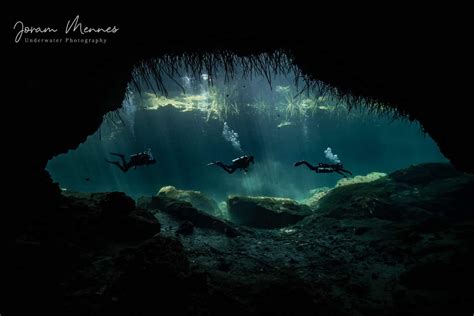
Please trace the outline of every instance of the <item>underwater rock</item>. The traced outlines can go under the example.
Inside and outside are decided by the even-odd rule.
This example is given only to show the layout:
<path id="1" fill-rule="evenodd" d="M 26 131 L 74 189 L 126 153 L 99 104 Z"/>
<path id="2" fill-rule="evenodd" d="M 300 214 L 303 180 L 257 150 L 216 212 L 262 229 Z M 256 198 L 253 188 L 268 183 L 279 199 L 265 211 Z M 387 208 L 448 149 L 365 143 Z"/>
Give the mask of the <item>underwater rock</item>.
<path id="1" fill-rule="evenodd" d="M 371 274 L 371 278 L 374 280 L 375 280 L 379 279 L 380 273 L 378 272 L 374 272 Z"/>
<path id="2" fill-rule="evenodd" d="M 215 230 L 224 234 L 229 237 L 234 237 L 240 235 L 240 232 L 229 223 L 223 220 L 199 210 L 191 205 L 191 203 L 162 196 L 156 196 L 151 198 L 150 202 L 147 206 L 148 209 L 157 209 L 168 214 L 178 220 L 192 222 L 197 227 Z"/>
<path id="3" fill-rule="evenodd" d="M 306 314 L 311 310 L 323 315 L 379 315 L 416 314 L 422 315 L 454 314 L 467 314 L 472 305 L 474 218 L 471 200 L 474 177 L 466 175 L 444 176 L 421 185 L 419 181 L 404 181 L 401 172 L 394 179 L 389 176 L 370 182 L 337 187 L 321 200 L 315 212 L 293 226 L 275 230 L 259 230 L 248 228 L 248 232 L 230 242 L 221 236 L 199 228 L 195 223 L 232 235 L 236 230 L 225 230 L 218 219 L 198 210 L 189 203 L 165 197 L 141 198 L 136 209 L 130 210 L 130 204 L 120 212 L 115 212 L 114 201 L 129 200 L 120 194 L 100 195 L 65 193 L 61 208 L 49 213 L 46 227 L 18 241 L 15 253 L 9 257 L 15 258 L 19 277 L 15 279 L 17 297 L 28 291 L 28 299 L 40 294 L 41 302 L 49 298 L 52 306 L 67 304 L 67 311 L 60 314 L 146 314 L 157 307 L 169 309 L 178 314 L 236 314 Z M 161 235 L 140 226 L 154 220 L 151 210 L 156 210 L 163 225 L 171 227 Z M 180 222 L 182 227 L 197 226 L 190 238 L 176 239 L 175 232 Z M 418 172 L 417 168 L 409 168 L 405 175 L 409 178 L 417 178 L 409 172 Z M 45 290 L 47 284 L 53 284 L 54 292 Z M 426 308 L 443 311 L 440 313 L 426 312 Z M 154 237 L 143 243 L 145 235 Z M 136 218 L 140 225 L 131 225 Z M 263 219 L 270 221 L 274 214 Z M 101 208 L 107 209 L 105 217 Z M 115 242 L 120 238 L 126 242 Z"/>
<path id="4" fill-rule="evenodd" d="M 78 306 L 84 301 L 88 301 L 90 305 L 80 307 L 84 309 L 83 314 L 145 314 L 156 307 L 157 297 L 159 297 L 160 307 L 170 309 L 184 313 L 186 306 L 176 306 L 175 297 L 180 297 L 181 302 L 187 302 L 191 286 L 189 277 L 189 263 L 181 243 L 176 240 L 158 235 L 136 246 L 123 249 L 117 255 L 100 260 L 80 271 L 74 283 L 84 288 L 79 292 L 74 292 L 71 298 Z M 98 306 L 94 306 L 93 302 L 100 302 L 101 310 L 95 310 Z"/>
<path id="5" fill-rule="evenodd" d="M 136 203 L 136 207 L 142 209 L 149 209 L 150 203 L 151 205 L 152 197 L 150 196 L 142 196 L 138 198 Z"/>
<path id="6" fill-rule="evenodd" d="M 324 298 L 320 298 L 320 301 L 315 299 L 312 294 L 310 285 L 296 275 L 280 277 L 280 280 L 262 282 L 259 284 L 255 284 L 251 291 L 252 297 L 250 303 L 256 307 L 256 311 L 248 314 L 261 315 L 341 315 L 332 311 L 328 311 L 324 303 Z M 293 277 L 293 280 L 288 280 L 289 277 Z"/>
<path id="7" fill-rule="evenodd" d="M 409 268 L 400 275 L 400 282 L 409 288 L 422 289 L 448 289 L 466 282 L 465 279 L 464 271 L 458 272 L 453 266 L 446 262 L 434 261 L 435 262 L 422 263 Z"/>
<path id="8" fill-rule="evenodd" d="M 387 173 L 377 172 L 372 172 L 364 176 L 357 176 L 349 178 L 343 178 L 337 182 L 334 188 L 354 184 L 359 183 L 366 183 L 374 181 L 387 176 Z M 318 202 L 327 194 L 333 189 L 328 187 L 320 187 L 322 188 L 317 188 L 310 191 L 311 196 L 303 201 L 302 203 L 307 205 L 313 210 L 317 209 Z"/>
<path id="9" fill-rule="evenodd" d="M 338 187 L 350 185 L 360 183 L 366 183 L 370 182 L 375 181 L 386 176 L 387 174 L 379 172 L 373 172 L 363 176 L 358 175 L 354 177 L 348 178 L 342 178 L 336 183 L 335 188 Z M 316 209 L 319 201 L 322 198 L 334 188 L 322 187 L 321 188 L 317 188 L 310 191 L 311 196 L 303 201 L 303 203 L 309 206 L 312 210 Z"/>
<path id="10" fill-rule="evenodd" d="M 227 219 L 229 218 L 227 206 L 227 202 L 225 201 L 221 201 L 218 205 L 221 212 L 223 218 Z"/>
<path id="11" fill-rule="evenodd" d="M 399 209 L 393 207 L 388 201 L 375 197 L 368 197 L 363 196 L 359 197 L 355 197 L 350 201 L 350 205 L 340 206 L 336 207 L 329 212 L 327 216 L 338 219 L 349 218 L 366 218 L 375 217 L 380 219 L 391 220 L 396 220 L 400 218 L 400 213 Z"/>
<path id="12" fill-rule="evenodd" d="M 147 238 L 155 235 L 160 232 L 161 226 L 157 219 L 149 212 L 141 209 L 137 209 L 130 214 L 125 222 L 124 220 L 122 226 L 127 233 L 137 238 Z"/>
<path id="13" fill-rule="evenodd" d="M 166 186 L 161 188 L 157 194 L 157 196 L 170 198 L 191 203 L 192 206 L 211 215 L 216 216 L 220 216 L 221 212 L 216 202 L 199 191 L 185 190 L 179 190 L 172 186 Z"/>
<path id="14" fill-rule="evenodd" d="M 109 192 L 105 193 L 63 193 L 65 199 L 61 208 L 61 220 L 64 227 L 72 226 L 76 228 L 77 232 L 92 241 L 99 236 L 124 240 L 134 240 L 151 237 L 160 231 L 160 224 L 156 218 L 147 210 L 135 208 L 135 201 L 124 193 L 120 192 Z"/>
<path id="15" fill-rule="evenodd" d="M 221 271 L 226 272 L 230 271 L 232 266 L 232 263 L 222 258 L 219 258 L 218 260 L 217 269 Z"/>
<path id="16" fill-rule="evenodd" d="M 421 222 L 434 216 L 440 216 L 452 219 L 472 218 L 473 214 L 469 209 L 472 192 L 474 192 L 474 176 L 461 173 L 448 164 L 438 163 L 424 164 L 397 171 L 387 176 L 371 182 L 340 186 L 331 190 L 319 200 L 315 211 L 319 214 L 338 219 L 348 218 L 361 219 L 373 217 L 386 220 L 395 221 L 404 220 Z"/>
<path id="17" fill-rule="evenodd" d="M 300 204 L 291 199 L 270 197 L 254 197 L 234 196 L 229 198 L 227 202 L 229 215 L 231 221 L 236 224 L 259 228 L 280 228 L 294 224 L 312 213 L 308 205 Z"/>
<path id="18" fill-rule="evenodd" d="M 364 284 L 351 282 L 352 283 L 347 284 L 346 289 L 348 292 L 357 296 L 362 297 L 366 296 L 369 291 L 368 286 Z"/>
<path id="19" fill-rule="evenodd" d="M 413 186 L 416 185 L 426 185 L 434 181 L 452 178 L 461 177 L 465 174 L 456 170 L 451 164 L 445 163 L 425 163 L 421 164 L 415 165 L 405 169 L 398 170 L 390 174 L 389 177 L 397 182 L 402 183 Z"/>
<path id="20" fill-rule="evenodd" d="M 110 193 L 95 193 L 91 194 L 91 199 L 98 199 L 98 205 L 101 207 L 103 216 L 124 216 L 130 214 L 135 208 L 135 201 L 122 192 L 112 192 Z"/>
<path id="21" fill-rule="evenodd" d="M 326 187 L 320 187 L 322 188 L 317 188 L 310 191 L 311 196 L 308 198 L 302 201 L 302 203 L 308 205 L 311 209 L 315 209 L 319 200 L 327 194 L 331 189 L 332 188 Z"/>
<path id="22" fill-rule="evenodd" d="M 189 235 L 193 233 L 194 229 L 194 225 L 192 222 L 188 221 L 185 221 L 181 223 L 176 232 L 176 234 L 187 235 Z"/>
<path id="23" fill-rule="evenodd" d="M 359 183 L 366 183 L 374 181 L 384 177 L 388 175 L 386 173 L 376 172 L 372 172 L 364 176 L 356 175 L 358 176 L 347 178 L 343 178 L 341 179 L 337 182 L 335 187 L 343 186 L 348 185 Z"/>
<path id="24" fill-rule="evenodd" d="M 369 227 L 357 227 L 356 229 L 355 227 L 354 234 L 357 235 L 362 235 L 371 230 L 371 228 Z"/>
<path id="25" fill-rule="evenodd" d="M 135 210 L 135 201 L 124 193 L 122 192 L 87 193 L 63 192 L 63 196 L 69 199 L 69 204 L 88 208 L 98 215 L 105 217 L 119 217 L 126 216 Z"/>

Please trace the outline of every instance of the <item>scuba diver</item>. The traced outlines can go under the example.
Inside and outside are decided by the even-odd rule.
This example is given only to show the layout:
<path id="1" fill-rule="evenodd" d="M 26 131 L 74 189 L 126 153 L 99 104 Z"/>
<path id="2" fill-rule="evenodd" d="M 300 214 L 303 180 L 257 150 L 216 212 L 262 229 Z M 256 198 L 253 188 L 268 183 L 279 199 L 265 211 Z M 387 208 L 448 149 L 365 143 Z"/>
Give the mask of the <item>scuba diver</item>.
<path id="1" fill-rule="evenodd" d="M 208 164 L 208 166 L 212 165 L 216 165 L 220 167 L 230 174 L 234 173 L 237 169 L 241 169 L 247 174 L 250 163 L 250 162 L 254 163 L 254 157 L 250 155 L 245 155 L 238 158 L 232 160 L 232 165 L 227 165 L 223 163 L 220 161 L 213 162 Z"/>
<path id="2" fill-rule="evenodd" d="M 120 157 L 122 161 L 111 161 L 106 159 L 106 162 L 116 165 L 122 172 L 127 172 L 132 166 L 135 170 L 137 166 L 141 166 L 155 164 L 156 162 L 151 152 L 151 148 L 149 148 L 145 151 L 130 156 L 130 161 L 126 162 L 124 154 L 112 153 L 109 154 L 114 155 Z"/>
<path id="3" fill-rule="evenodd" d="M 351 172 L 343 168 L 343 167 L 342 163 L 330 164 L 320 163 L 319 162 L 317 167 L 313 166 L 306 161 L 302 160 L 304 161 L 299 161 L 294 164 L 295 167 L 305 164 L 308 168 L 316 172 L 317 173 L 330 173 L 335 172 L 341 175 L 346 178 L 347 177 L 344 173 L 352 174 Z"/>

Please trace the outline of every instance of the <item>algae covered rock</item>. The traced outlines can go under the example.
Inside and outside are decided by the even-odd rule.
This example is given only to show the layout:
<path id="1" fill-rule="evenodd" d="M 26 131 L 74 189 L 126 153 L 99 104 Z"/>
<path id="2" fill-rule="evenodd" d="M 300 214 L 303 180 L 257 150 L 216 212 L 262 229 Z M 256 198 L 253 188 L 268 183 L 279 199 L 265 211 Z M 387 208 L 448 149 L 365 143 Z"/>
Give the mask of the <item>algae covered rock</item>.
<path id="1" fill-rule="evenodd" d="M 312 209 L 316 208 L 317 204 L 321 198 L 325 196 L 331 189 L 332 188 L 326 187 L 319 187 L 321 188 L 317 188 L 310 191 L 310 197 L 302 201 L 302 203 L 307 205 Z"/>
<path id="2" fill-rule="evenodd" d="M 366 183 L 370 182 L 375 181 L 388 175 L 386 173 L 378 172 L 372 172 L 364 176 L 358 175 L 354 177 L 348 178 L 343 178 L 341 179 L 337 182 L 335 187 L 337 187 L 349 185 L 359 183 Z"/>
<path id="3" fill-rule="evenodd" d="M 166 186 L 161 188 L 157 194 L 158 197 L 164 197 L 171 198 L 177 200 L 188 202 L 194 207 L 209 214 L 216 216 L 220 216 L 221 212 L 216 202 L 199 191 L 185 190 L 181 190 L 177 189 L 173 186 Z"/>
<path id="4" fill-rule="evenodd" d="M 342 178 L 336 183 L 335 188 L 354 184 L 363 183 L 368 183 L 379 179 L 388 175 L 380 172 L 372 172 L 364 176 L 359 175 L 354 177 L 348 178 Z M 310 197 L 302 201 L 302 203 L 307 205 L 313 210 L 317 208 L 317 205 L 320 200 L 334 188 L 326 187 L 320 187 L 310 191 Z"/>
<path id="5" fill-rule="evenodd" d="M 259 228 L 280 228 L 294 224 L 312 213 L 310 209 L 307 205 L 301 204 L 291 199 L 270 197 L 255 197 L 233 196 L 227 200 L 228 209 L 230 220 L 236 224 Z"/>
<path id="6" fill-rule="evenodd" d="M 316 213 L 339 219 L 346 218 L 355 218 L 360 219 L 373 217 L 386 220 L 423 220 L 435 215 L 457 219 L 469 217 L 472 213 L 469 207 L 474 186 L 474 176 L 461 173 L 448 164 L 438 163 L 431 163 L 414 166 L 398 171 L 374 181 L 358 183 L 347 185 L 341 185 L 331 190 L 317 202 Z"/>

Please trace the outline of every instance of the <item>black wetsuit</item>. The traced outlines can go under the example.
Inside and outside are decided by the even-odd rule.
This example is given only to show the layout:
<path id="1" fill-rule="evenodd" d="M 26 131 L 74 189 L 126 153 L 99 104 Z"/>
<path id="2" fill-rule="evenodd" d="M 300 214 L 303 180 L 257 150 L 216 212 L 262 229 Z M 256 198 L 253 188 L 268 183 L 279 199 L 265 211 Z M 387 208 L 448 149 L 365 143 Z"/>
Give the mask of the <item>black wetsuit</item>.
<path id="1" fill-rule="evenodd" d="M 345 177 L 347 176 L 343 173 L 343 172 L 347 173 L 351 175 L 353 174 L 349 171 L 343 168 L 343 165 L 340 163 L 332 164 L 318 163 L 318 166 L 313 166 L 307 162 L 303 160 L 295 163 L 295 166 L 300 166 L 298 165 L 304 164 L 310 169 L 316 172 L 317 173 L 330 173 L 335 172 Z"/>
<path id="2" fill-rule="evenodd" d="M 136 168 L 137 166 L 148 165 L 156 163 L 156 160 L 147 152 L 144 152 L 136 154 L 130 156 L 130 160 L 128 163 L 125 159 L 125 155 L 115 153 L 111 153 L 109 154 L 117 156 L 121 158 L 121 162 L 115 161 L 111 161 L 106 159 L 106 162 L 116 165 L 121 171 L 126 172 L 132 167 Z"/>
<path id="3" fill-rule="evenodd" d="M 208 164 L 211 165 L 216 165 L 220 167 L 230 174 L 234 173 L 237 169 L 241 169 L 245 171 L 243 172 L 248 172 L 248 167 L 249 169 L 250 162 L 254 163 L 254 157 L 252 156 L 243 156 L 232 160 L 232 165 L 228 165 L 221 162 L 222 161 L 218 161 Z"/>

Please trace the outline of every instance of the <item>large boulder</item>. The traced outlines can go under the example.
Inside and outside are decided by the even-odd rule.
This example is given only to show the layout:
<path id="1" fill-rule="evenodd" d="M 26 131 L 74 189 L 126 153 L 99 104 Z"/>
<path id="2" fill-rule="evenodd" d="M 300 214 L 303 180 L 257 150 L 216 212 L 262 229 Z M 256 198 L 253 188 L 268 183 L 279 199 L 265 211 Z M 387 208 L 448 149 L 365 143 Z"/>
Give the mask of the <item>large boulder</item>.
<path id="1" fill-rule="evenodd" d="M 472 218 L 472 211 L 470 207 L 471 196 L 474 191 L 474 176 L 457 172 L 450 164 L 436 163 L 430 163 L 410 167 L 393 173 L 389 175 L 370 182 L 339 186 L 331 190 L 317 202 L 315 213 L 338 219 L 349 218 L 357 219 L 376 218 L 393 221 L 408 220 L 423 221 L 435 215 L 452 219 Z"/>
<path id="2" fill-rule="evenodd" d="M 161 188 L 157 194 L 158 197 L 164 197 L 182 201 L 188 202 L 195 208 L 202 211 L 214 216 L 220 216 L 221 212 L 216 202 L 199 191 L 185 190 L 181 190 L 177 189 L 173 186 L 166 186 Z"/>
<path id="3" fill-rule="evenodd" d="M 197 227 L 211 229 L 225 234 L 229 237 L 234 237 L 240 235 L 239 231 L 226 221 L 202 211 L 196 208 L 188 202 L 157 195 L 151 198 L 141 198 L 139 204 L 146 209 L 157 210 L 167 214 L 180 221 L 188 221 L 192 223 Z"/>
<path id="4" fill-rule="evenodd" d="M 138 240 L 148 238 L 154 235 L 160 231 L 160 224 L 156 218 L 147 210 L 136 208 L 135 201 L 124 193 L 120 192 L 107 192 L 105 193 L 63 193 L 64 199 L 60 211 L 57 215 L 61 222 L 61 226 L 68 230 L 68 234 L 72 234 L 74 238 L 88 239 L 92 242 L 98 239 Z"/>
<path id="5" fill-rule="evenodd" d="M 234 223 L 247 226 L 259 228 L 280 228 L 294 224 L 312 213 L 308 205 L 300 204 L 291 199 L 270 197 L 254 197 L 232 196 L 227 201 L 230 220 Z"/>
<path id="6" fill-rule="evenodd" d="M 140 209 L 136 209 L 127 216 L 126 220 L 122 221 L 121 225 L 117 226 L 123 230 L 118 232 L 119 235 L 123 235 L 125 230 L 125 235 L 133 236 L 134 239 L 143 239 L 151 237 L 160 232 L 161 226 L 159 222 L 152 213 L 146 210 Z"/>
<path id="7" fill-rule="evenodd" d="M 343 178 L 338 181 L 335 186 L 336 188 L 339 187 L 344 186 L 361 183 L 367 183 L 375 181 L 388 175 L 380 172 L 372 172 L 364 176 L 359 175 L 349 178 Z M 310 191 L 310 197 L 302 201 L 302 203 L 308 205 L 312 210 L 316 209 L 319 201 L 333 189 L 328 187 L 320 187 Z"/>

